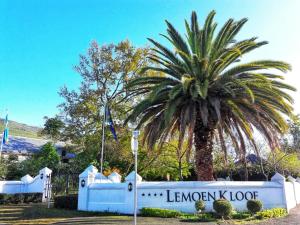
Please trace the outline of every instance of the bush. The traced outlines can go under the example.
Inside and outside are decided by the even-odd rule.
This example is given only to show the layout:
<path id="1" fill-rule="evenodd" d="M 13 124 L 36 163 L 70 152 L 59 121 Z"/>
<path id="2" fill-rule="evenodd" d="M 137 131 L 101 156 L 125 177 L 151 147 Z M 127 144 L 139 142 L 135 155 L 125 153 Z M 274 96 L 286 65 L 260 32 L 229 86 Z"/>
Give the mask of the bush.
<path id="1" fill-rule="evenodd" d="M 234 212 L 231 216 L 232 219 L 240 220 L 244 220 L 250 218 L 251 216 L 252 215 L 248 212 Z"/>
<path id="2" fill-rule="evenodd" d="M 171 218 L 175 218 L 183 215 L 182 213 L 176 210 L 163 209 L 157 208 L 142 208 L 140 211 L 142 216 L 149 217 L 154 217 Z"/>
<path id="3" fill-rule="evenodd" d="M 201 212 L 201 211 L 205 210 L 205 202 L 203 200 L 199 200 L 195 202 L 195 207 L 197 211 L 197 212 Z"/>
<path id="4" fill-rule="evenodd" d="M 249 212 L 253 215 L 262 210 L 262 202 L 258 200 L 255 200 L 251 199 L 253 200 L 248 200 L 247 203 L 247 208 Z"/>
<path id="5" fill-rule="evenodd" d="M 33 203 L 42 202 L 42 193 L 20 193 L 16 194 L 0 194 L 0 204 L 11 204 L 28 203 Z"/>
<path id="6" fill-rule="evenodd" d="M 76 194 L 72 194 L 74 195 L 60 196 L 56 196 L 54 199 L 54 207 L 57 208 L 69 209 L 73 210 L 77 210 L 78 204 L 78 195 Z"/>
<path id="7" fill-rule="evenodd" d="M 260 212 L 257 213 L 256 218 L 261 219 L 266 219 L 273 218 L 282 217 L 287 215 L 287 213 L 286 209 L 280 208 L 275 208 L 268 210 L 264 210 Z"/>
<path id="8" fill-rule="evenodd" d="M 215 200 L 213 203 L 213 209 L 216 211 L 217 215 L 222 217 L 223 218 L 228 218 L 231 214 L 233 209 L 231 204 L 228 200 L 224 199 L 218 199 L 220 200 Z"/>

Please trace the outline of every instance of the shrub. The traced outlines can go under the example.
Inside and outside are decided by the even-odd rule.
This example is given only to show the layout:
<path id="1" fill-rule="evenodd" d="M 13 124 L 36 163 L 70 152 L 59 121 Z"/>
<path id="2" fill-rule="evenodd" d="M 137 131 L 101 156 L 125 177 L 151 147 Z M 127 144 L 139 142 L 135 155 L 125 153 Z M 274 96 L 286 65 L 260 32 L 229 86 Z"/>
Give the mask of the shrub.
<path id="1" fill-rule="evenodd" d="M 60 196 L 56 196 L 54 199 L 54 207 L 57 208 L 62 208 L 66 209 L 77 210 L 78 204 L 78 196 L 77 194 L 73 194 L 73 195 Z"/>
<path id="2" fill-rule="evenodd" d="M 205 210 L 205 202 L 203 200 L 199 200 L 195 202 L 195 207 L 197 211 L 197 212 L 201 212 L 201 211 Z"/>
<path id="3" fill-rule="evenodd" d="M 257 213 L 256 218 L 261 219 L 267 219 L 271 218 L 282 217 L 287 215 L 287 213 L 286 209 L 280 208 L 272 208 L 274 209 L 264 210 L 262 211 Z"/>
<path id="4" fill-rule="evenodd" d="M 42 193 L 20 193 L 16 194 L 0 194 L 0 204 L 11 204 L 28 203 L 33 203 L 42 202 Z"/>
<path id="5" fill-rule="evenodd" d="M 243 220 L 247 219 L 251 217 L 251 214 L 248 212 L 236 212 L 232 214 L 231 217 L 232 219 Z"/>
<path id="6" fill-rule="evenodd" d="M 258 200 L 255 200 L 251 199 L 253 200 L 248 200 L 247 203 L 247 208 L 249 212 L 253 215 L 262 210 L 262 202 Z"/>
<path id="7" fill-rule="evenodd" d="M 228 218 L 231 214 L 233 209 L 231 204 L 228 200 L 224 199 L 218 199 L 220 200 L 215 200 L 213 203 L 213 209 L 216 211 L 217 215 L 222 217 L 223 218 Z"/>
<path id="8" fill-rule="evenodd" d="M 142 208 L 140 211 L 142 216 L 149 217 L 154 217 L 171 218 L 175 218 L 183 215 L 182 213 L 176 210 L 163 209 L 159 208 Z"/>

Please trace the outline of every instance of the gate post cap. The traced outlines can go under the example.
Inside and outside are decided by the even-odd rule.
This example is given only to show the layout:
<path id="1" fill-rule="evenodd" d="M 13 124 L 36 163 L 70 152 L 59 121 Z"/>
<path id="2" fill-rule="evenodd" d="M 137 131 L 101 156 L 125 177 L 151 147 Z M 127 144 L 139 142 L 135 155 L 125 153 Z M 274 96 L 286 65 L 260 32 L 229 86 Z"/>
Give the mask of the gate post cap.
<path id="1" fill-rule="evenodd" d="M 98 171 L 97 168 L 92 165 L 91 165 L 85 169 L 79 176 L 80 177 L 87 177 L 91 175 L 95 176 Z"/>
<path id="2" fill-rule="evenodd" d="M 44 168 L 39 171 L 40 175 L 41 173 L 46 174 L 51 174 L 52 172 L 52 170 L 47 167 Z"/>
<path id="3" fill-rule="evenodd" d="M 27 183 L 31 182 L 33 179 L 29 174 L 26 175 L 21 178 L 21 180 L 22 182 Z"/>
<path id="4" fill-rule="evenodd" d="M 125 179 L 125 181 L 134 181 L 135 179 L 135 174 L 136 174 L 137 180 L 137 182 L 141 182 L 142 181 L 142 177 L 140 175 L 135 173 L 135 171 L 132 171 Z"/>
<path id="5" fill-rule="evenodd" d="M 287 177 L 288 181 L 292 182 L 296 182 L 296 179 L 291 176 L 289 176 Z"/>
<path id="6" fill-rule="evenodd" d="M 271 179 L 271 181 L 279 182 L 280 183 L 284 183 L 285 181 L 285 177 L 279 173 L 276 173 Z"/>

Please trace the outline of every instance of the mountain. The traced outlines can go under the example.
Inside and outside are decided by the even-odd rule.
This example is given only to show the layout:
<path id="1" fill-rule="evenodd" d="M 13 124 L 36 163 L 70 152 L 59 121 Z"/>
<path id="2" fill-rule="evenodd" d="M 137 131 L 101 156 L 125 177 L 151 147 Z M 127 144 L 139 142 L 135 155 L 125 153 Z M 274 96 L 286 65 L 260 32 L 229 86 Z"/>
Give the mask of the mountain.
<path id="1" fill-rule="evenodd" d="M 41 138 L 38 134 L 41 129 L 40 127 L 32 126 L 25 124 L 9 120 L 9 135 L 15 136 L 19 136 L 31 138 Z M 4 120 L 2 119 L 0 119 L 0 130 L 1 134 L 2 134 L 4 127 Z"/>

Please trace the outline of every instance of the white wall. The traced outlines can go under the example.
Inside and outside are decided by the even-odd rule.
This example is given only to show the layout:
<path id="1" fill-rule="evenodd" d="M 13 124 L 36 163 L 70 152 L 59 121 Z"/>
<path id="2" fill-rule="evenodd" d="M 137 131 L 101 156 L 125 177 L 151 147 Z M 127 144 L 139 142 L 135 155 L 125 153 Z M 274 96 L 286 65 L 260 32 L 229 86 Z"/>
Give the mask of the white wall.
<path id="1" fill-rule="evenodd" d="M 206 202 L 206 211 L 213 211 L 212 204 L 214 200 L 224 197 L 230 201 L 236 210 L 241 211 L 246 210 L 246 202 L 250 199 L 258 199 L 262 201 L 265 209 L 279 207 L 289 210 L 296 206 L 295 188 L 299 188 L 300 183 L 285 182 L 285 178 L 277 173 L 270 182 L 247 182 L 225 181 L 201 182 L 142 182 L 142 178 L 138 175 L 138 209 L 145 207 L 172 209 L 191 213 L 195 212 L 195 201 L 201 199 Z M 130 214 L 133 214 L 133 190 L 129 192 L 129 186 L 134 184 L 134 172 L 125 178 L 125 182 L 121 184 L 120 180 L 115 181 L 106 178 L 101 174 L 97 173 L 97 169 L 91 165 L 80 175 L 79 188 L 79 200 L 78 209 L 86 211 L 106 211 Z M 300 189 L 296 192 L 300 193 Z"/>
<path id="2" fill-rule="evenodd" d="M 29 175 L 24 175 L 26 176 L 22 177 L 20 181 L 0 181 L 0 193 L 3 194 L 7 194 L 26 193 L 43 193 L 43 201 L 45 201 L 48 196 L 50 192 L 47 193 L 47 183 L 49 183 L 51 176 L 52 171 L 48 168 L 47 167 L 45 168 L 40 170 L 38 175 L 33 178 Z M 51 187 L 51 184 L 48 186 Z"/>

